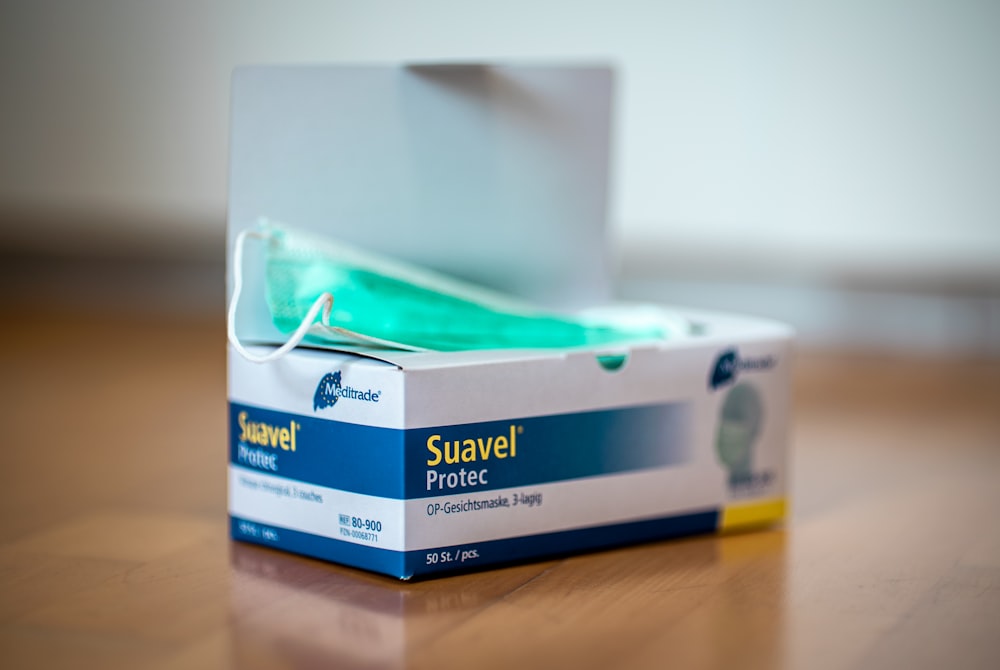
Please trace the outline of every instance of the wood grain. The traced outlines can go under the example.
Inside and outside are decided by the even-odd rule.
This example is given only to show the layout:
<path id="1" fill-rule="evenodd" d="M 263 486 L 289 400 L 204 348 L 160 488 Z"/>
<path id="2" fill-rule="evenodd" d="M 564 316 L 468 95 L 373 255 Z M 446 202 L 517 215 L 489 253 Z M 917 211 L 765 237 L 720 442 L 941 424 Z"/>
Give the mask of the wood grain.
<path id="1" fill-rule="evenodd" d="M 185 668 L 200 667 L 557 667 L 1000 668 L 1000 362 L 800 355 L 795 396 L 793 516 L 787 527 L 763 532 L 662 542 L 409 584 L 226 539 L 224 327 L 220 320 L 8 311 L 0 335 L 0 402 L 3 424 L 0 513 L 0 663 L 5 667 Z"/>

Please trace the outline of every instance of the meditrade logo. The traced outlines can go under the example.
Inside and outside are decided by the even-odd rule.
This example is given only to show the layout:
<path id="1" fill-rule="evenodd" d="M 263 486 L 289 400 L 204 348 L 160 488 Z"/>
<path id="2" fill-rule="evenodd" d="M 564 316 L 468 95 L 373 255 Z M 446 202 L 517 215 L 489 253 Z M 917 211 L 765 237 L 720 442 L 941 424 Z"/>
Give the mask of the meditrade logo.
<path id="1" fill-rule="evenodd" d="M 342 374 L 340 370 L 325 374 L 317 386 L 313 399 L 314 411 L 318 411 L 322 409 L 332 407 L 341 399 L 356 400 L 364 402 L 378 403 L 381 396 L 381 391 L 369 389 L 362 390 L 343 385 L 342 380 Z"/>
<path id="2" fill-rule="evenodd" d="M 741 358 L 736 348 L 723 351 L 718 357 L 709 375 L 708 384 L 710 390 L 716 390 L 724 386 L 735 383 L 740 372 L 753 371 L 765 371 L 774 367 L 777 362 L 775 358 L 769 355 L 757 358 Z"/>

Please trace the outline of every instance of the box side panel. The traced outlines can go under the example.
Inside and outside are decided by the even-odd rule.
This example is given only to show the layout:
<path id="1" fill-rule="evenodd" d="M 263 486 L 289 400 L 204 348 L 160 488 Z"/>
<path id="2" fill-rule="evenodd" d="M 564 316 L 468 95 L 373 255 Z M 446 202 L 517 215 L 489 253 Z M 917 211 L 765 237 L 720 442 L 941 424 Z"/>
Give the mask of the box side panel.
<path id="1" fill-rule="evenodd" d="M 251 364 L 230 351 L 229 458 L 229 507 L 232 538 L 299 553 L 397 576 L 404 576 L 402 478 L 403 437 L 401 372 L 393 366 L 339 354 L 299 351 L 266 365 Z"/>

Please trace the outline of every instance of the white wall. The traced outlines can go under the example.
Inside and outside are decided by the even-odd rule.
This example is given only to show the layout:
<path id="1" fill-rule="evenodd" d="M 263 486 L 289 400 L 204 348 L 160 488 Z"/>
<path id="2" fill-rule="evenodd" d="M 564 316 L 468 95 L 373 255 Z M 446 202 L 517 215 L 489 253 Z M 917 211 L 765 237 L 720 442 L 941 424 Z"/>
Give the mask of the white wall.
<path id="1" fill-rule="evenodd" d="M 856 276 L 1000 284 L 1000 2 L 875 0 L 659 2 L 619 1 L 390 2 L 380 1 L 257 2 L 5 0 L 0 10 L 0 212 L 37 212 L 40 223 L 25 231 L 5 223 L 0 238 L 48 240 L 58 231 L 80 240 L 164 235 L 163 221 L 171 222 L 169 235 L 195 242 L 217 238 L 225 213 L 228 79 L 232 67 L 240 63 L 462 59 L 611 59 L 621 68 L 615 221 L 626 260 L 648 272 L 725 274 L 825 280 Z M 111 222 L 94 237 L 66 227 L 97 219 Z"/>

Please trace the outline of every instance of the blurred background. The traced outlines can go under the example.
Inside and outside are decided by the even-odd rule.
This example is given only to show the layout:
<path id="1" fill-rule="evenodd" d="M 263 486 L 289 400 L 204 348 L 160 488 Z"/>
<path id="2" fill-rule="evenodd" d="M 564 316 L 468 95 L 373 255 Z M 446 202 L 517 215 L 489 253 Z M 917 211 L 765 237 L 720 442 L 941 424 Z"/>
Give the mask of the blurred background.
<path id="1" fill-rule="evenodd" d="M 7 302 L 69 299 L 89 308 L 222 315 L 230 73 L 240 64 L 487 60 L 510 61 L 610 61 L 618 67 L 611 233 L 620 296 L 768 315 L 796 325 L 804 346 L 913 354 L 1000 356 L 1000 6 L 991 0 L 869 0 L 657 2 L 453 2 L 323 1 L 309 2 L 68 0 L 5 0 L 0 7 L 0 287 Z"/>

